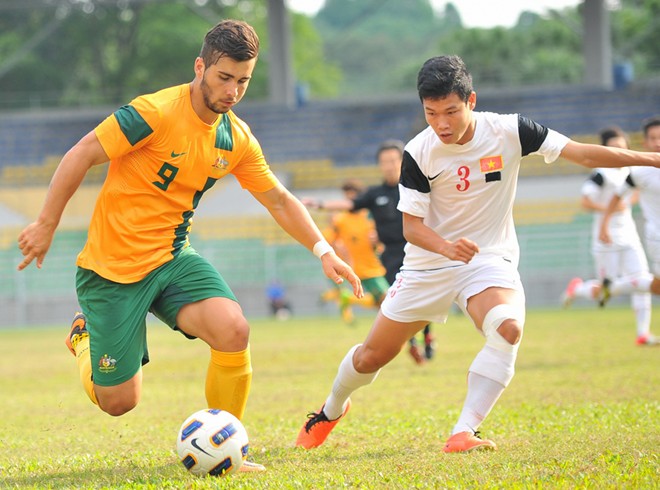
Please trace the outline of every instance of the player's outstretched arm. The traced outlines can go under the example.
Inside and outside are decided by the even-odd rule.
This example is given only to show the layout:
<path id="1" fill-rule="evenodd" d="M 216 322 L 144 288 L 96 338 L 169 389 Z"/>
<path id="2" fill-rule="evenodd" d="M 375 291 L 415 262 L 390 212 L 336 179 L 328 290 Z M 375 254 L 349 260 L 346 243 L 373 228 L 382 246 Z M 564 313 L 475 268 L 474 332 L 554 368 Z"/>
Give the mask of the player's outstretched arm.
<path id="1" fill-rule="evenodd" d="M 325 240 L 321 232 L 303 204 L 285 188 L 280 183 L 272 189 L 263 193 L 252 192 L 253 196 L 266 207 L 278 224 L 290 235 L 304 246 L 318 255 L 321 259 L 323 270 L 327 277 L 339 285 L 345 278 L 352 285 L 354 294 L 358 297 L 364 297 L 361 282 L 350 266 L 338 257 Z M 316 243 L 325 243 L 327 248 L 314 250 Z"/>
<path id="2" fill-rule="evenodd" d="M 65 207 L 71 197 L 80 185 L 86 173 L 91 166 L 107 162 L 108 157 L 93 131 L 85 136 L 73 147 L 68 151 L 59 164 L 51 180 L 47 194 L 41 212 L 35 221 L 29 225 L 19 234 L 18 245 L 24 257 L 23 261 L 16 268 L 21 271 L 36 259 L 36 267 L 41 268 L 46 254 L 49 248 Z"/>
<path id="3" fill-rule="evenodd" d="M 566 145 L 560 154 L 560 156 L 575 163 L 589 168 L 608 167 L 612 168 L 630 166 L 641 166 L 660 167 L 660 153 L 648 152 L 643 152 L 613 147 L 575 142 L 571 140 Z"/>
<path id="4" fill-rule="evenodd" d="M 312 209 L 332 211 L 349 211 L 353 210 L 354 206 L 353 201 L 346 199 L 325 200 L 321 200 L 310 198 L 301 198 L 300 200 L 307 208 Z"/>

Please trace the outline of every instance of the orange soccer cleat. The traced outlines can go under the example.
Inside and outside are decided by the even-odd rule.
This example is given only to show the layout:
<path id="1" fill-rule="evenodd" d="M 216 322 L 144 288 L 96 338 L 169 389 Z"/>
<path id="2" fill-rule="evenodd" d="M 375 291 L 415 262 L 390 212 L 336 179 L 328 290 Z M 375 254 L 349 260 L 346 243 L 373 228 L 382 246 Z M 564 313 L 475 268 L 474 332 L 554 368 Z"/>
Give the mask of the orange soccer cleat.
<path id="1" fill-rule="evenodd" d="M 562 295 L 561 299 L 563 307 L 566 308 L 570 307 L 575 299 L 575 290 L 584 282 L 580 277 L 575 277 L 568 283 L 567 287 Z"/>
<path id="2" fill-rule="evenodd" d="M 468 452 L 475 450 L 494 450 L 497 448 L 495 443 L 493 441 L 486 439 L 481 439 L 479 436 L 479 432 L 470 432 L 469 431 L 456 433 L 450 437 L 443 448 L 443 452 L 447 453 Z"/>
<path id="3" fill-rule="evenodd" d="M 636 342 L 637 345 L 644 346 L 644 345 L 649 346 L 656 346 L 660 345 L 660 338 L 654 336 L 650 334 L 644 334 L 646 335 L 641 335 L 637 337 Z"/>
<path id="4" fill-rule="evenodd" d="M 408 351 L 410 355 L 413 359 L 418 365 L 424 364 L 426 359 L 425 358 L 422 354 L 420 348 L 414 343 L 410 343 Z"/>
<path id="5" fill-rule="evenodd" d="M 343 413 L 337 419 L 329 420 L 323 411 L 323 406 L 318 412 L 308 413 L 308 419 L 299 432 L 295 446 L 307 449 L 318 447 L 324 442 L 330 433 L 337 424 L 347 413 L 351 406 L 351 402 L 349 398 L 344 407 Z"/>
<path id="6" fill-rule="evenodd" d="M 76 353 L 75 349 L 78 343 L 84 338 L 90 336 L 86 328 L 86 318 L 84 314 L 77 311 L 72 322 L 71 328 L 65 339 L 65 344 L 72 354 L 76 357 Z"/>

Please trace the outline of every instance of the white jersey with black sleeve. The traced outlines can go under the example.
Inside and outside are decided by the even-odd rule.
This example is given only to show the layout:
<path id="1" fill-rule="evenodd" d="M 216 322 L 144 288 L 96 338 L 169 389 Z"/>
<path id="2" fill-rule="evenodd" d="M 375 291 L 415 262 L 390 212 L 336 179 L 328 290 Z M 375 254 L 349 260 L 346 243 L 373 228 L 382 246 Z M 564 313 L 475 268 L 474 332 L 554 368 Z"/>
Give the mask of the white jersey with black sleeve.
<path id="1" fill-rule="evenodd" d="M 512 213 L 521 158 L 530 154 L 542 154 L 547 164 L 555 161 L 570 139 L 518 114 L 503 115 L 485 112 L 473 112 L 476 124 L 474 137 L 467 144 L 443 144 L 430 126 L 422 131 L 405 146 L 400 183 L 400 198 L 398 210 L 423 219 L 425 224 L 446 240 L 455 241 L 462 237 L 472 240 L 480 247 L 480 254 L 500 256 L 518 266 L 519 250 Z M 444 256 L 408 243 L 402 270 L 431 270 L 462 265 L 460 261 L 453 261 Z"/>
<path id="2" fill-rule="evenodd" d="M 611 239 L 611 243 L 606 244 L 599 240 L 600 229 L 604 212 L 595 211 L 592 226 L 592 252 L 621 250 L 633 246 L 642 246 L 632 213 L 630 204 L 632 195 L 624 197 L 625 208 L 621 211 L 613 213 L 609 222 L 608 231 Z M 621 168 L 599 168 L 595 169 L 581 187 L 581 194 L 597 205 L 606 208 L 616 192 L 622 185 L 630 173 L 628 166 Z"/>
<path id="3" fill-rule="evenodd" d="M 660 241 L 660 169 L 652 167 L 641 167 L 638 166 L 630 168 L 630 173 L 622 187 L 618 190 L 618 194 L 624 199 L 635 189 L 639 189 L 639 204 L 645 220 L 645 234 L 647 240 Z"/>

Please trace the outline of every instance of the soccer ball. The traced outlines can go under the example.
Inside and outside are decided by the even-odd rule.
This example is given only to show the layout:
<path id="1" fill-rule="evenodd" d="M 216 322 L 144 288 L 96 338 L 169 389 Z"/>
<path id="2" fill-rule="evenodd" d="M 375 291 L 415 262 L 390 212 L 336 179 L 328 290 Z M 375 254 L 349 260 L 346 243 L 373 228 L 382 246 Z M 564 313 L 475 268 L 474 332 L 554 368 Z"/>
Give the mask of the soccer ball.
<path id="1" fill-rule="evenodd" d="M 180 428 L 177 440 L 177 452 L 183 465 L 192 473 L 198 476 L 210 475 L 215 476 L 224 476 L 233 474 L 241 467 L 248 454 L 248 435 L 242 423 L 233 415 L 229 412 L 217 409 L 204 409 L 194 413 L 185 420 Z"/>

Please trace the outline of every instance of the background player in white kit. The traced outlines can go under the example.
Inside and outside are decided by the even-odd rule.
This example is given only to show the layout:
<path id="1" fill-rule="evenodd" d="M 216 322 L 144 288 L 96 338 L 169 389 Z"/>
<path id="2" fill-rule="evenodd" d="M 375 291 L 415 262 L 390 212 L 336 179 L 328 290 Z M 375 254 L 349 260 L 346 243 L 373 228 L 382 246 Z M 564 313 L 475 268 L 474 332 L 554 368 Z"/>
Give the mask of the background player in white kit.
<path id="1" fill-rule="evenodd" d="M 632 167 L 629 176 L 612 199 L 601 224 L 600 239 L 606 243 L 611 239 L 609 231 L 609 223 L 621 201 L 632 192 L 639 191 L 639 203 L 645 220 L 644 233 L 647 253 L 651 263 L 651 268 L 653 275 L 648 274 L 643 277 L 624 277 L 610 281 L 604 281 L 600 297 L 603 304 L 613 295 L 628 294 L 636 292 L 650 292 L 656 295 L 660 294 L 660 169 L 641 167 Z M 645 119 L 642 126 L 644 146 L 647 150 L 660 155 L 660 116 Z M 637 344 L 642 345 L 660 345 L 660 339 L 647 331 L 646 335 L 638 335 Z"/>
<path id="2" fill-rule="evenodd" d="M 601 283 L 606 279 L 613 280 L 619 278 L 625 278 L 629 280 L 639 280 L 649 275 L 648 262 L 632 215 L 631 206 L 636 198 L 636 193 L 631 193 L 619 202 L 616 212 L 611 215 L 607 229 L 609 238 L 607 243 L 599 238 L 604 213 L 616 191 L 624 182 L 630 173 L 630 168 L 598 168 L 593 171 L 581 189 L 583 208 L 593 213 L 591 249 L 595 264 L 597 278 L 585 281 L 576 277 L 571 280 L 563 296 L 564 307 L 568 307 L 576 298 L 597 299 Z M 650 292 L 631 292 L 631 305 L 635 314 L 637 339 L 644 339 L 649 336 L 652 302 Z M 601 144 L 620 148 L 629 148 L 627 135 L 618 127 L 609 127 L 600 132 Z"/>
<path id="3" fill-rule="evenodd" d="M 660 166 L 660 155 L 575 142 L 522 116 L 474 112 L 476 97 L 470 76 L 462 60 L 456 56 L 440 56 L 428 60 L 419 71 L 417 86 L 428 126 L 406 145 L 402 166 L 399 209 L 403 212 L 404 234 L 408 242 L 403 265 L 364 343 L 351 348 L 340 364 L 331 392 L 320 410 L 309 415 L 298 435 L 296 445 L 307 449 L 321 445 L 350 407 L 350 396 L 353 391 L 372 382 L 382 368 L 397 355 L 409 338 L 430 321 L 444 323 L 453 301 L 468 315 L 485 338 L 485 345 L 470 365 L 464 407 L 443 451 L 456 452 L 495 448 L 495 442 L 478 438 L 476 431 L 512 378 L 525 318 L 525 298 L 517 269 L 519 250 L 512 217 L 512 210 L 521 158 L 532 153 L 542 154 L 549 163 L 560 157 L 591 168 L 633 165 Z"/>

